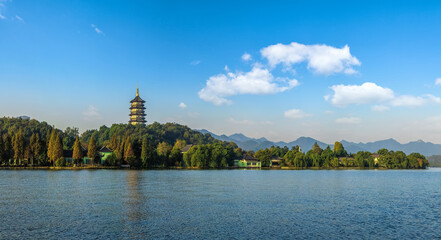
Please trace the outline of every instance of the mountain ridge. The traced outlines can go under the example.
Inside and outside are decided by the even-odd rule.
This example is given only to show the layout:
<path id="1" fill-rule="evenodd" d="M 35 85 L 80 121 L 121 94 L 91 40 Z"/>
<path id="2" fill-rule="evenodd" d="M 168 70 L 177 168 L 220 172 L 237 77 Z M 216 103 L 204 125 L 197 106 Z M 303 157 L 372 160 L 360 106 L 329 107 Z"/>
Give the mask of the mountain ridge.
<path id="1" fill-rule="evenodd" d="M 403 144 L 392 138 L 380 140 L 377 141 L 363 143 L 361 142 L 357 143 L 344 140 L 340 141 L 348 153 L 356 153 L 359 151 L 363 151 L 376 152 L 380 149 L 384 148 L 395 151 L 402 151 L 408 154 L 414 152 L 418 152 L 426 156 L 441 155 L 441 144 L 435 144 L 430 142 L 426 142 L 422 140 L 411 141 Z M 325 148 L 329 145 L 332 149 L 333 144 L 328 144 L 315 139 L 314 138 L 302 136 L 291 142 L 277 141 L 279 142 L 273 142 L 263 137 L 257 139 L 248 137 L 241 133 L 237 133 L 229 135 L 217 135 L 205 129 L 198 130 L 196 128 L 195 131 L 198 131 L 204 134 L 209 134 L 214 138 L 224 141 L 230 141 L 236 143 L 241 148 L 248 151 L 252 150 L 255 151 L 273 146 L 277 146 L 282 147 L 286 146 L 290 148 L 297 145 L 301 147 L 302 151 L 307 151 L 311 149 L 313 144 L 317 142 L 321 148 Z"/>

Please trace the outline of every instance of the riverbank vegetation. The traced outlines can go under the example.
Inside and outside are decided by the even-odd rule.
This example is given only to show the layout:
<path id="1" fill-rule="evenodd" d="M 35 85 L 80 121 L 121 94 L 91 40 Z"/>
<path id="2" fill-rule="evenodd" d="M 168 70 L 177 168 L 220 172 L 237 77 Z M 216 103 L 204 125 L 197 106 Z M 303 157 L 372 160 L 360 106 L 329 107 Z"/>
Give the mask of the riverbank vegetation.
<path id="1" fill-rule="evenodd" d="M 241 159 L 244 154 L 261 161 L 262 167 L 272 167 L 272 160 L 277 160 L 281 167 L 291 167 L 299 169 L 312 168 L 384 168 L 391 169 L 426 168 L 429 164 L 423 155 L 416 153 L 407 155 L 403 152 L 380 149 L 376 154 L 362 151 L 355 154 L 348 154 L 340 142 L 336 142 L 333 148 L 328 147 L 324 149 L 320 148 L 316 142 L 305 154 L 298 146 L 291 148 L 272 147 L 255 152 L 242 150 L 234 143 L 217 140 L 208 134 L 203 134 L 181 125 L 174 123 L 160 124 L 156 122 L 147 126 L 123 124 L 114 124 L 110 127 L 103 126 L 96 130 L 88 130 L 80 135 L 78 128 L 69 127 L 64 131 L 54 128 L 45 122 L 16 118 L 0 118 L 0 166 L 5 167 L 36 166 L 84 167 L 85 162 L 89 165 L 114 166 L 129 165 L 133 168 L 225 168 L 234 167 L 234 160 Z M 111 154 L 103 159 L 99 151 L 103 146 L 111 150 Z M 69 157 L 65 154 L 70 152 Z"/>

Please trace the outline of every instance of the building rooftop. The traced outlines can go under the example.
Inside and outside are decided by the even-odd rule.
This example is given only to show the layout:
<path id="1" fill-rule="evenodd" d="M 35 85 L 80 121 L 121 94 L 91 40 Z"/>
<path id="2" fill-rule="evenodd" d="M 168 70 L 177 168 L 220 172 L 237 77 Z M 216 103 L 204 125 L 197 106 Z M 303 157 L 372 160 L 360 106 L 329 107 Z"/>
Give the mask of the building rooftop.
<path id="1" fill-rule="evenodd" d="M 255 158 L 245 154 L 244 156 L 243 154 L 242 160 L 253 161 L 259 161 L 259 160 Z"/>
<path id="2" fill-rule="evenodd" d="M 100 152 L 109 153 L 113 152 L 107 147 L 106 146 L 102 147 L 99 151 Z"/>
<path id="3" fill-rule="evenodd" d="M 184 153 L 188 151 L 193 145 L 187 145 L 183 148 L 182 148 L 181 152 Z"/>

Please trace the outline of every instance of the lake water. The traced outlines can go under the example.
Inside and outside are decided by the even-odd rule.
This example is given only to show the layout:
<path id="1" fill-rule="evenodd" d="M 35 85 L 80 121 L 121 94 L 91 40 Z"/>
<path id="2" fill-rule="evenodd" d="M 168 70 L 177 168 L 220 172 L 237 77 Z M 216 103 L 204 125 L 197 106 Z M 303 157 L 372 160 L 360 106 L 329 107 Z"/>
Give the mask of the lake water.
<path id="1" fill-rule="evenodd" d="M 96 239 L 283 239 L 291 238 L 312 239 L 424 239 L 441 238 L 441 168 L 427 170 L 391 170 L 385 171 L 331 170 L 275 171 L 259 170 L 170 170 L 146 171 L 116 170 L 62 170 L 58 171 L 40 170 L 0 170 L 0 239 L 61 239 L 65 238 Z"/>

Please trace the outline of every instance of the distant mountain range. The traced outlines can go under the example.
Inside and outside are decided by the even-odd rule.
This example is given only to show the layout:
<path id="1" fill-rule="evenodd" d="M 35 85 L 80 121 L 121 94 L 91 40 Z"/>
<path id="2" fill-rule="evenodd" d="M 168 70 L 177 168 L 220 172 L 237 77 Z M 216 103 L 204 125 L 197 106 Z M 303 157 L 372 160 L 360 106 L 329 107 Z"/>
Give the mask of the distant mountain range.
<path id="1" fill-rule="evenodd" d="M 382 148 L 395 151 L 402 151 L 408 154 L 415 152 L 421 153 L 426 156 L 441 155 L 441 144 L 436 144 L 420 140 L 402 144 L 391 138 L 389 139 L 365 143 L 356 143 L 343 140 L 341 142 L 348 153 L 356 153 L 359 151 L 364 151 L 375 152 Z M 237 143 L 239 147 L 247 151 L 252 150 L 256 151 L 260 149 L 270 148 L 272 146 L 278 146 L 282 147 L 286 146 L 290 148 L 297 145 L 305 152 L 311 149 L 313 145 L 316 141 L 321 148 L 326 148 L 328 144 L 309 137 L 302 137 L 290 142 L 272 142 L 263 137 L 258 139 L 254 138 L 250 138 L 240 133 L 233 134 L 228 136 L 226 135 L 217 135 L 207 130 L 203 129 L 201 130 L 195 130 L 205 134 L 209 134 L 219 140 Z M 332 149 L 333 144 L 329 144 Z"/>

